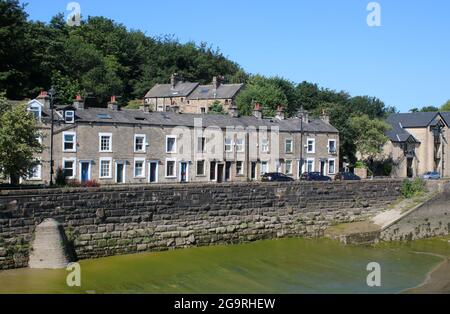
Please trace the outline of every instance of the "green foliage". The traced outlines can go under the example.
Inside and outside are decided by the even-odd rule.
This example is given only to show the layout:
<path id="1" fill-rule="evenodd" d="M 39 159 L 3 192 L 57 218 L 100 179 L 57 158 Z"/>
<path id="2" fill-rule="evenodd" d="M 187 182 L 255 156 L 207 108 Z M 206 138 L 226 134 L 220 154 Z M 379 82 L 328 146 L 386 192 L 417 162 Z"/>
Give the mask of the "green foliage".
<path id="1" fill-rule="evenodd" d="M 12 184 L 19 184 L 19 178 L 28 175 L 30 168 L 35 165 L 34 155 L 41 152 L 43 148 L 37 139 L 38 133 L 35 119 L 33 115 L 27 112 L 25 104 L 15 105 L 13 106 L 9 105 L 2 92 L 0 95 L 0 173 L 10 177 Z"/>
<path id="2" fill-rule="evenodd" d="M 383 146 L 388 140 L 388 137 L 384 133 L 389 130 L 390 126 L 385 122 L 381 120 L 377 119 L 372 119 L 367 115 L 363 115 L 361 116 L 352 116 L 349 122 L 349 126 L 352 130 L 354 137 L 353 137 L 355 146 L 357 151 L 361 154 L 362 158 L 373 159 L 379 154 L 381 153 Z"/>
<path id="3" fill-rule="evenodd" d="M 435 112 L 439 111 L 439 108 L 432 106 L 425 106 L 420 109 L 416 108 L 411 109 L 410 112 Z"/>
<path id="4" fill-rule="evenodd" d="M 215 101 L 209 108 L 208 114 L 225 114 L 223 107 L 219 101 Z"/>
<path id="5" fill-rule="evenodd" d="M 126 106 L 124 106 L 124 109 L 139 109 L 142 104 L 142 100 L 138 99 L 133 99 L 135 100 L 130 100 Z"/>
<path id="6" fill-rule="evenodd" d="M 367 168 L 367 167 L 363 161 L 358 161 L 356 162 L 354 167 L 358 169 L 363 169 Z"/>
<path id="7" fill-rule="evenodd" d="M 443 104 L 440 110 L 446 112 L 450 112 L 450 100 L 449 100 L 444 104 Z"/>
<path id="8" fill-rule="evenodd" d="M 67 182 L 67 178 L 65 173 L 63 169 L 60 167 L 58 167 L 56 171 L 55 182 L 56 185 L 61 187 L 66 186 Z"/>
<path id="9" fill-rule="evenodd" d="M 413 181 L 412 181 L 408 179 L 404 179 L 401 191 L 403 197 L 407 198 L 411 198 L 422 194 L 425 192 L 425 182 L 422 178 L 417 178 Z"/>

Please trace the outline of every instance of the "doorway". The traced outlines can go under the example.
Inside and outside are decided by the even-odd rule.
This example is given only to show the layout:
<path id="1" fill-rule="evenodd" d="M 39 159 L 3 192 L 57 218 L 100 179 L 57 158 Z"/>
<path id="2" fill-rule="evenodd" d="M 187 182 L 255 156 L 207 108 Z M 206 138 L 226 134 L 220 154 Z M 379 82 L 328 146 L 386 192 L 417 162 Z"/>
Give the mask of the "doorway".
<path id="1" fill-rule="evenodd" d="M 413 178 L 414 175 L 413 170 L 413 158 L 408 158 L 407 161 L 407 177 L 409 178 Z"/>
<path id="2" fill-rule="evenodd" d="M 222 183 L 223 182 L 224 174 L 224 164 L 218 164 L 217 167 L 217 181 L 218 183 Z"/>
<path id="3" fill-rule="evenodd" d="M 226 182 L 230 181 L 231 177 L 231 172 L 232 162 L 226 162 L 225 171 L 225 182 Z"/>
<path id="4" fill-rule="evenodd" d="M 257 174 L 257 164 L 256 162 L 252 162 L 251 165 L 251 180 L 256 181 L 257 179 L 256 172 Z"/>
<path id="5" fill-rule="evenodd" d="M 158 162 L 150 162 L 149 169 L 149 182 L 152 183 L 157 183 L 158 181 Z"/>
<path id="6" fill-rule="evenodd" d="M 116 163 L 116 183 L 121 184 L 121 183 L 125 183 L 125 164 L 122 162 L 121 162 Z"/>
<path id="7" fill-rule="evenodd" d="M 82 183 L 86 182 L 90 180 L 90 167 L 91 163 L 89 162 L 81 162 L 81 173 L 80 178 L 81 176 L 81 181 Z"/>
<path id="8" fill-rule="evenodd" d="M 183 182 L 188 182 L 188 163 L 186 162 L 180 162 L 180 182 L 185 183 Z"/>
<path id="9" fill-rule="evenodd" d="M 324 160 L 320 161 L 320 174 L 322 175 L 326 175 L 325 171 L 326 169 L 326 161 L 322 161 Z"/>

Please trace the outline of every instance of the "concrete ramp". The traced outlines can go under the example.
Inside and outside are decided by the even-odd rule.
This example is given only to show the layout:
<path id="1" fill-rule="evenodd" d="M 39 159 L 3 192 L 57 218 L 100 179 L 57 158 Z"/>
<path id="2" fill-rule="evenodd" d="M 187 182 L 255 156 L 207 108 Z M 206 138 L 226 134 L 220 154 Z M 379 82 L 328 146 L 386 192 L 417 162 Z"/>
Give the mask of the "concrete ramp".
<path id="1" fill-rule="evenodd" d="M 46 219 L 36 227 L 31 249 L 29 263 L 29 268 L 40 269 L 64 269 L 73 259 L 67 247 L 67 241 L 62 227 L 55 219 Z"/>

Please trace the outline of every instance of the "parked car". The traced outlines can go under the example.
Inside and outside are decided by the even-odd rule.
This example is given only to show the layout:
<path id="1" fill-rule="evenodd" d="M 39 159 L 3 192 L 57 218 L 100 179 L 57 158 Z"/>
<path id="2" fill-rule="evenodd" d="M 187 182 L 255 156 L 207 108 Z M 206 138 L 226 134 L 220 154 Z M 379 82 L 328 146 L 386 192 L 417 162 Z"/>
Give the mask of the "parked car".
<path id="1" fill-rule="evenodd" d="M 282 173 L 266 173 L 262 176 L 261 180 L 265 182 L 285 182 L 294 181 L 294 179 Z"/>
<path id="2" fill-rule="evenodd" d="M 335 180 L 338 181 L 352 181 L 361 180 L 361 178 L 353 173 L 349 172 L 340 172 L 335 175 Z"/>
<path id="3" fill-rule="evenodd" d="M 332 179 L 330 177 L 323 175 L 319 172 L 311 172 L 307 173 L 303 173 L 300 177 L 300 180 L 305 181 L 332 181 Z"/>
<path id="4" fill-rule="evenodd" d="M 428 172 L 427 172 L 423 175 L 423 179 L 430 180 L 437 180 L 441 179 L 441 175 L 438 172 L 430 171 Z"/>

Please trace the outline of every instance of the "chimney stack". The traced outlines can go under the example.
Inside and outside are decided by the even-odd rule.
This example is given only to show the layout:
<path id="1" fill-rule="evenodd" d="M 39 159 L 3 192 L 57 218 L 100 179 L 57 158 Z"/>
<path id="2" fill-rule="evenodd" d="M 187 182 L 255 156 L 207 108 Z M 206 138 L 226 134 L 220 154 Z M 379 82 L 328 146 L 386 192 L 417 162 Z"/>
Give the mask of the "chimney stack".
<path id="1" fill-rule="evenodd" d="M 213 82 L 212 82 L 214 90 L 217 90 L 221 83 L 221 81 L 220 77 L 214 76 L 213 78 Z"/>
<path id="2" fill-rule="evenodd" d="M 285 118 L 284 107 L 282 105 L 278 105 L 277 108 L 276 115 L 276 119 L 280 120 L 284 120 Z"/>
<path id="3" fill-rule="evenodd" d="M 256 103 L 254 107 L 253 114 L 256 118 L 261 119 L 263 118 L 262 111 L 262 107 L 260 103 Z"/>
<path id="4" fill-rule="evenodd" d="M 116 96 L 111 96 L 111 99 L 109 103 L 108 104 L 108 108 L 112 110 L 116 110 L 115 111 L 119 110 L 119 106 L 116 100 Z"/>
<path id="5" fill-rule="evenodd" d="M 304 109 L 302 105 L 301 107 L 297 112 L 296 117 L 303 120 L 304 123 L 309 123 L 309 115 L 307 111 L 305 110 Z"/>
<path id="6" fill-rule="evenodd" d="M 75 100 L 73 102 L 73 107 L 78 110 L 84 110 L 85 108 L 85 102 L 83 98 L 82 98 L 80 94 L 77 94 Z"/>
<path id="7" fill-rule="evenodd" d="M 146 100 L 142 100 L 141 104 L 139 108 L 142 111 L 146 113 L 149 113 L 150 112 L 150 108 L 149 104 L 144 101 Z"/>
<path id="8" fill-rule="evenodd" d="M 330 118 L 328 114 L 325 110 L 326 109 L 322 110 L 322 114 L 320 115 L 320 119 L 325 122 L 325 123 L 330 124 Z"/>
<path id="9" fill-rule="evenodd" d="M 46 91 L 42 90 L 37 98 L 37 100 L 41 102 L 44 106 L 46 108 L 50 108 L 50 97 L 47 93 Z"/>
<path id="10" fill-rule="evenodd" d="M 178 77 L 177 73 L 173 73 L 171 76 L 171 88 L 174 89 L 175 89 L 176 85 L 178 81 Z"/>
<path id="11" fill-rule="evenodd" d="M 240 117 L 239 116 L 239 112 L 237 107 L 234 103 L 229 109 L 229 115 L 234 118 Z"/>

